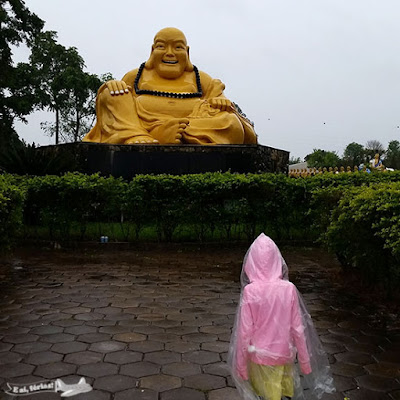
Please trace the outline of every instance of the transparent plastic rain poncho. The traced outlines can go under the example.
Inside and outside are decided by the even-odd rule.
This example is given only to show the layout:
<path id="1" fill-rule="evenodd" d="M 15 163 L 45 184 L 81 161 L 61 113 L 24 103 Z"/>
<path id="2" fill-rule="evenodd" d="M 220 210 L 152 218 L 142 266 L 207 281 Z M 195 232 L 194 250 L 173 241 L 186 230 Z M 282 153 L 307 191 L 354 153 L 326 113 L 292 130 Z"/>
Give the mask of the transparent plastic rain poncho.
<path id="1" fill-rule="evenodd" d="M 327 357 L 323 349 L 309 314 L 301 297 L 295 286 L 288 279 L 288 268 L 276 244 L 267 235 L 261 234 L 253 243 L 245 256 L 241 277 L 241 295 L 230 345 L 228 363 L 237 388 L 243 399 L 252 399 L 279 400 L 289 398 L 293 400 L 306 399 L 321 399 L 324 393 L 332 393 L 334 388 Z"/>

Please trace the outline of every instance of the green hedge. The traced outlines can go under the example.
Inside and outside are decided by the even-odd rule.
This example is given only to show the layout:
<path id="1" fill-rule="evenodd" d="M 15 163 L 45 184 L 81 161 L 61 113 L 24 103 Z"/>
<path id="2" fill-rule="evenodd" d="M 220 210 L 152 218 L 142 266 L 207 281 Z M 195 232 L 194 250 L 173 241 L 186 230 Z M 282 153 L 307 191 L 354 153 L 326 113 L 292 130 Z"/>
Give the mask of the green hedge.
<path id="1" fill-rule="evenodd" d="M 371 283 L 378 282 L 383 282 L 389 292 L 400 280 L 400 182 L 376 184 L 368 187 L 352 188 L 345 191 L 337 206 L 333 211 L 331 221 L 326 234 L 326 243 L 334 251 L 345 268 L 354 268 L 360 271 L 366 280 Z"/>
<path id="2" fill-rule="evenodd" d="M 19 233 L 22 226 L 23 208 L 25 193 L 24 189 L 13 184 L 14 181 L 8 176 L 0 176 L 0 252 L 10 248 Z"/>
<path id="3" fill-rule="evenodd" d="M 161 175 L 138 176 L 128 182 L 116 178 L 70 173 L 63 176 L 25 177 L 6 175 L 0 176 L 0 214 L 1 218 L 0 237 L 4 247 L 9 245 L 13 237 L 19 236 L 57 240 L 98 240 L 101 235 L 107 235 L 112 240 L 157 240 L 161 241 L 188 240 L 194 241 L 242 239 L 250 241 L 262 230 L 277 240 L 323 241 L 336 252 L 346 268 L 360 269 L 367 279 L 399 281 L 400 226 L 399 215 L 400 172 L 377 173 L 325 174 L 310 177 L 293 179 L 281 174 L 248 174 L 212 173 L 179 176 Z"/>

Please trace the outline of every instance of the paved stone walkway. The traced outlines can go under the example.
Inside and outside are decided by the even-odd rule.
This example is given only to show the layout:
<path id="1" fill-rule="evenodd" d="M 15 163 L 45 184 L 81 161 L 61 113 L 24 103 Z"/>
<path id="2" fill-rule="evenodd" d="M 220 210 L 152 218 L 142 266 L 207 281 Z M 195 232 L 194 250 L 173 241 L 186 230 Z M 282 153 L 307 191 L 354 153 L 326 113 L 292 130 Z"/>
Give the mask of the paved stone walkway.
<path id="1" fill-rule="evenodd" d="M 187 400 L 238 400 L 238 396 L 225 364 L 239 291 L 238 277 L 245 248 L 240 246 L 232 249 L 185 249 L 175 246 L 154 251 L 136 250 L 103 251 L 101 247 L 88 251 L 62 252 L 38 251 L 12 258 L 0 265 L 0 371 L 1 399 L 15 398 L 4 393 L 6 383 L 29 383 L 59 378 L 68 383 L 76 383 L 79 377 L 84 377 L 95 389 L 91 392 L 74 396 L 73 400 Z M 290 270 L 290 276 L 304 296 L 330 360 L 338 392 L 323 398 L 327 400 L 343 400 L 345 396 L 352 400 L 400 400 L 400 332 L 373 328 L 370 324 L 371 309 L 330 279 L 338 266 L 321 258 L 321 251 L 284 251 Z M 60 399 L 60 393 L 42 393 L 19 398 L 37 400 Z"/>

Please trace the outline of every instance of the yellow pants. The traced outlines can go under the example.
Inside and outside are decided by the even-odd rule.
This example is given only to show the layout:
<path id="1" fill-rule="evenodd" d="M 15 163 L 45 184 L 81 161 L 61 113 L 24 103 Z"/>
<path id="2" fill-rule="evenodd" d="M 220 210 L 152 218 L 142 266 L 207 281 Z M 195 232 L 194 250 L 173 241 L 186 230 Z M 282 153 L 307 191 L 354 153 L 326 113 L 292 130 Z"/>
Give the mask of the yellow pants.
<path id="1" fill-rule="evenodd" d="M 248 367 L 249 373 L 249 380 L 256 394 L 262 397 L 266 400 L 281 400 L 282 396 L 293 397 L 294 393 L 293 368 L 292 364 L 277 366 L 273 366 L 261 365 L 250 362 Z"/>

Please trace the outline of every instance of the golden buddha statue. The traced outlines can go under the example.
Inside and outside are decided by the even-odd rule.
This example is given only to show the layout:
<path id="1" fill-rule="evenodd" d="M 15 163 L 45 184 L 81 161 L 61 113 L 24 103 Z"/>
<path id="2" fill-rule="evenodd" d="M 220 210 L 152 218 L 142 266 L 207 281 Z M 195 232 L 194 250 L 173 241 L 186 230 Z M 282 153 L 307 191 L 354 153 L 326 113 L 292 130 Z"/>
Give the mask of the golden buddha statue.
<path id="1" fill-rule="evenodd" d="M 223 93 L 225 86 L 220 80 L 211 78 L 208 74 L 198 70 L 189 60 L 189 46 L 183 33 L 175 28 L 164 28 L 156 34 L 149 59 L 137 69 L 130 71 L 120 80 L 111 80 L 102 85 L 99 90 L 96 101 L 97 121 L 92 130 L 84 137 L 83 141 L 117 144 L 179 144 L 183 143 L 198 144 L 257 144 L 257 138 L 252 124 L 235 104 L 226 98 Z"/>

